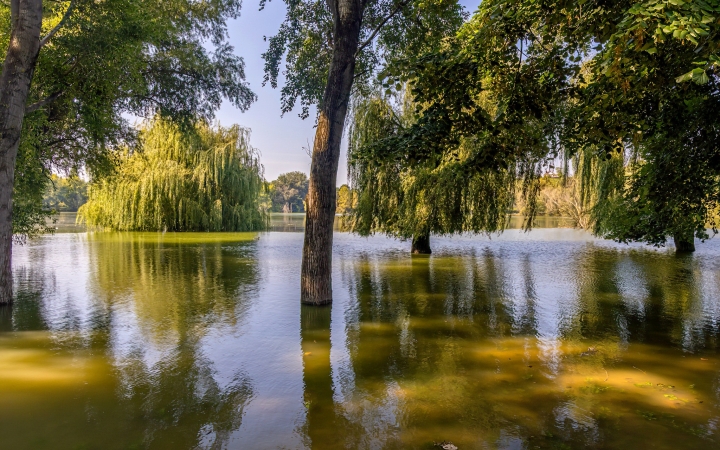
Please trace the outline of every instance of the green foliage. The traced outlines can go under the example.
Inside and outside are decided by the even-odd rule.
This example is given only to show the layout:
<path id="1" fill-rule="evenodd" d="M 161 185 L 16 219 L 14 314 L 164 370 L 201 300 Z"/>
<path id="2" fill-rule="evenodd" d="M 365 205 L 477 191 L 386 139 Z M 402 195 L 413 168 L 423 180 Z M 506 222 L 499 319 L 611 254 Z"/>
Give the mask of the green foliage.
<path id="1" fill-rule="evenodd" d="M 595 230 L 596 234 L 623 242 L 640 241 L 659 246 L 665 244 L 668 236 L 679 238 L 689 242 L 694 238 L 708 239 L 707 227 L 717 234 L 717 216 L 720 206 L 720 132 L 716 118 L 711 111 L 703 109 L 697 113 L 703 116 L 702 123 L 694 122 L 686 116 L 687 122 L 670 126 L 663 132 L 657 132 L 634 147 L 624 163 L 620 154 L 608 160 L 598 158 L 594 155 L 583 155 L 587 159 L 594 159 L 593 164 L 608 174 L 600 173 L 587 176 L 587 183 L 600 183 L 609 175 L 612 180 L 594 189 L 598 194 L 594 203 Z"/>
<path id="2" fill-rule="evenodd" d="M 445 234 L 468 232 L 491 232 L 503 230 L 514 200 L 518 177 L 524 170 L 504 169 L 479 171 L 473 168 L 474 159 L 487 143 L 486 134 L 464 138 L 454 151 L 436 163 L 422 165 L 398 159 L 387 161 L 377 160 L 371 150 L 376 144 L 400 134 L 412 119 L 404 111 L 396 111 L 386 99 L 374 97 L 358 102 L 350 135 L 349 162 L 352 185 L 357 191 L 357 206 L 351 214 L 351 229 L 363 235 L 379 232 L 408 239 L 414 235 Z"/>
<path id="3" fill-rule="evenodd" d="M 272 210 L 275 212 L 282 212 L 286 213 L 299 212 L 304 212 L 305 208 L 304 204 L 308 189 L 309 181 L 306 173 L 295 171 L 279 175 L 277 179 L 271 182 L 271 190 Z"/>
<path id="4" fill-rule="evenodd" d="M 367 0 L 364 8 L 360 38 L 361 47 L 356 56 L 354 88 L 366 93 L 378 70 L 389 68 L 400 58 L 413 56 L 438 47 L 443 39 L 455 31 L 462 23 L 464 16 L 462 8 L 456 0 L 437 0 L 431 1 L 413 0 Z M 329 2 L 285 0 L 287 7 L 287 14 L 276 35 L 269 38 L 269 48 L 263 55 L 265 62 L 265 82 L 276 88 L 283 62 L 287 70 L 283 74 L 286 82 L 281 90 L 283 114 L 291 111 L 299 100 L 301 107 L 300 117 L 308 117 L 310 106 L 319 104 L 326 86 L 335 38 L 332 14 L 328 7 Z M 266 3 L 262 0 L 261 9 Z"/>
<path id="5" fill-rule="evenodd" d="M 473 18 L 439 48 L 397 63 L 394 70 L 383 71 L 386 85 L 409 82 L 415 102 L 414 122 L 379 134 L 384 137 L 365 143 L 355 158 L 383 166 L 386 174 L 420 173 L 441 168 L 452 157 L 458 158 L 468 175 L 513 172 L 522 180 L 532 216 L 532 201 L 539 193 L 537 175 L 560 158 L 566 161 L 565 177 L 572 162 L 578 175 L 574 202 L 597 234 L 624 242 L 641 241 L 663 246 L 668 236 L 707 238 L 706 225 L 714 227 L 720 166 L 717 162 L 718 61 L 720 1 L 686 0 L 633 2 L 625 1 L 527 1 L 484 0 Z M 457 154 L 469 139 L 476 148 L 465 160 Z M 384 224 L 396 220 L 376 214 Z"/>
<path id="6" fill-rule="evenodd" d="M 44 195 L 43 200 L 43 205 L 46 209 L 50 209 L 60 211 L 77 211 L 81 206 L 87 202 L 87 193 L 88 183 L 79 178 L 77 174 L 71 174 L 67 177 L 63 177 L 53 174 L 51 177 L 51 183 Z"/>
<path id="7" fill-rule="evenodd" d="M 351 214 L 353 210 L 357 207 L 357 192 L 349 188 L 348 184 L 344 184 L 337 189 L 336 200 L 337 205 L 336 210 L 336 214 L 345 215 Z"/>
<path id="8" fill-rule="evenodd" d="M 30 109 L 24 120 L 20 157 L 30 161 L 35 175 L 29 180 L 16 176 L 14 211 L 14 228 L 17 233 L 29 233 L 34 224 L 41 227 L 44 222 L 41 197 L 51 173 L 86 166 L 90 173 L 106 173 L 111 169 L 115 158 L 113 149 L 126 144 L 130 145 L 138 137 L 126 118 L 132 116 L 150 118 L 157 114 L 165 118 L 171 118 L 187 128 L 198 117 L 210 120 L 224 99 L 242 110 L 247 109 L 255 97 L 244 81 L 244 64 L 227 41 L 227 20 L 239 16 L 240 0 L 148 0 L 139 2 L 134 0 L 85 0 L 59 1 L 45 0 L 44 35 L 58 24 L 72 3 L 72 10 L 60 29 L 41 50 L 28 99 Z M 10 23 L 8 4 L 0 1 L 0 48 L 7 49 Z"/>
<path id="9" fill-rule="evenodd" d="M 259 195 L 264 186 L 262 172 L 257 153 L 249 144 L 249 131 L 236 125 L 229 128 L 211 127 L 201 122 L 193 131 L 184 132 L 178 127 L 161 119 L 156 119 L 141 131 L 139 148 L 126 150 L 115 173 L 92 183 L 89 192 L 89 201 L 79 209 L 79 219 L 91 226 L 127 231 L 159 230 L 182 231 L 247 231 L 263 229 L 267 223 L 266 213 L 259 208 Z"/>
<path id="10" fill-rule="evenodd" d="M 28 147 L 21 144 L 16 162 L 15 175 L 15 182 L 13 196 L 13 239 L 18 243 L 24 243 L 28 238 L 32 238 L 44 233 L 51 233 L 54 229 L 51 225 L 52 210 L 44 206 L 43 201 L 48 181 L 48 176 L 45 169 L 32 152 L 28 151 Z"/>

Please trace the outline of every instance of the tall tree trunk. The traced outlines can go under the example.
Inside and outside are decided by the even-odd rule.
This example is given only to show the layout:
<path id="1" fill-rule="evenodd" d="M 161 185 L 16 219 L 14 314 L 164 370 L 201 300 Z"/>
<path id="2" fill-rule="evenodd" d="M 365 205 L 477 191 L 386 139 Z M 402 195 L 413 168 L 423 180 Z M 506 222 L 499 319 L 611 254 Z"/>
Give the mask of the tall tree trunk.
<path id="1" fill-rule="evenodd" d="M 430 246 L 430 237 L 428 233 L 424 235 L 414 235 L 412 239 L 411 252 L 413 254 L 431 254 L 432 252 Z"/>
<path id="2" fill-rule="evenodd" d="M 362 17 L 365 2 L 361 0 L 337 0 L 334 12 L 334 38 L 333 57 L 330 67 L 328 79 L 320 111 L 313 149 L 307 197 L 307 214 L 301 273 L 301 303 L 319 305 L 332 303 L 331 263 L 332 255 L 333 227 L 336 205 L 336 181 L 341 142 L 354 75 Z"/>
<path id="3" fill-rule="evenodd" d="M 674 234 L 673 238 L 677 253 L 689 253 L 695 251 L 694 237 L 693 235 L 687 236 L 678 234 Z"/>
<path id="4" fill-rule="evenodd" d="M 11 0 L 11 32 L 9 44 L 0 77 L 0 304 L 8 304 L 12 302 L 13 292 L 12 269 L 11 265 L 12 255 L 12 199 L 15 165 L 29 90 L 40 48 L 40 36 L 42 21 L 42 0 Z"/>

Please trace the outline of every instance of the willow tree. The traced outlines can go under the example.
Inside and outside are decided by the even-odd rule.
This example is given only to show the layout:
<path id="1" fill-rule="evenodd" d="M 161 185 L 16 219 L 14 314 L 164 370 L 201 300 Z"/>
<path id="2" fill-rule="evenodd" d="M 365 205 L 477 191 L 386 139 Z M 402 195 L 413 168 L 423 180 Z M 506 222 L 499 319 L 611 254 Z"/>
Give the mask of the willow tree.
<path id="1" fill-rule="evenodd" d="M 362 87 L 380 69 L 392 64 L 397 57 L 417 55 L 424 50 L 436 48 L 442 39 L 462 24 L 462 9 L 456 0 L 441 0 L 434 2 L 406 0 L 329 0 L 325 1 L 287 0 L 287 15 L 277 35 L 270 38 L 269 50 L 264 54 L 266 79 L 275 88 L 284 56 L 286 85 L 282 88 L 282 113 L 291 111 L 299 98 L 302 108 L 301 117 L 308 117 L 310 105 L 318 105 L 317 129 L 313 146 L 307 204 L 307 213 L 301 273 L 301 302 L 309 304 L 326 304 L 332 301 L 331 269 L 333 228 L 336 205 L 336 181 L 341 142 L 353 86 Z"/>
<path id="2" fill-rule="evenodd" d="M 586 161 L 595 160 L 587 168 L 595 168 L 582 177 L 585 190 L 593 191 L 598 201 L 593 204 L 596 234 L 622 242 L 638 241 L 662 247 L 671 238 L 678 252 L 695 251 L 694 238 L 708 239 L 708 226 L 715 232 L 720 193 L 720 127 L 719 62 L 720 2 L 715 0 L 667 2 L 650 0 L 640 4 L 634 4 L 623 11 L 601 51 L 587 62 L 588 72 L 571 113 L 575 120 L 569 127 L 564 144 Z"/>
<path id="3" fill-rule="evenodd" d="M 41 193 L 52 170 L 67 170 L 85 165 L 92 171 L 108 168 L 110 149 L 135 137 L 132 128 L 128 126 L 127 114 L 149 118 L 157 114 L 187 122 L 199 116 L 209 119 L 225 98 L 240 109 L 246 109 L 255 97 L 244 82 L 243 62 L 227 42 L 227 19 L 237 17 L 240 10 L 240 0 L 211 0 L 200 2 L 192 0 L 108 0 L 100 2 L 93 0 L 11 0 L 0 4 L 0 47 L 5 48 L 0 79 L 0 193 L 0 304 L 12 302 L 12 282 L 11 263 L 13 233 L 29 234 L 43 224 Z M 13 204 L 14 192 L 20 201 Z M 16 166 L 22 170 L 16 175 Z"/>
<path id="4" fill-rule="evenodd" d="M 79 209 L 79 219 L 92 226 L 124 231 L 247 231 L 263 229 L 267 221 L 266 213 L 259 207 L 259 193 L 264 188 L 262 167 L 259 162 L 257 153 L 249 144 L 249 131 L 236 125 L 229 128 L 218 127 L 212 128 L 203 123 L 196 126 L 194 132 L 182 132 L 177 126 L 162 120 L 155 120 L 141 132 L 139 149 L 127 150 L 121 158 L 115 173 L 90 185 L 88 202 Z"/>
<path id="5" fill-rule="evenodd" d="M 363 235 L 379 232 L 392 236 L 412 240 L 411 253 L 431 254 L 430 234 L 446 235 L 466 232 L 489 233 L 502 231 L 505 227 L 515 199 L 516 188 L 520 188 L 528 203 L 529 217 L 525 225 L 530 226 L 534 214 L 538 171 L 548 150 L 542 139 L 526 139 L 523 158 L 494 167 L 483 164 L 478 158 L 492 142 L 490 134 L 486 132 L 460 138 L 452 150 L 432 159 L 419 161 L 404 157 L 394 158 L 383 157 L 378 154 L 398 154 L 397 150 L 387 146 L 399 145 L 397 138 L 407 131 L 413 120 L 407 103 L 397 108 L 386 97 L 374 96 L 359 101 L 355 109 L 350 135 L 349 156 L 349 169 L 352 185 L 358 197 L 357 205 L 351 214 L 350 225 L 353 231 Z M 536 124 L 527 123 L 525 138 L 539 131 Z"/>
<path id="6" fill-rule="evenodd" d="M 428 233 L 492 232 L 502 230 L 516 190 L 520 188 L 527 201 L 528 213 L 525 226 L 530 227 L 535 211 L 540 175 L 560 153 L 557 136 L 562 120 L 560 109 L 576 71 L 569 57 L 585 44 L 569 48 L 551 37 L 560 33 L 562 26 L 551 22 L 545 27 L 537 27 L 538 17 L 560 15 L 558 11 L 538 2 L 519 10 L 502 1 L 483 1 L 471 20 L 441 46 L 418 57 L 404 60 L 400 70 L 385 70 L 385 85 L 408 84 L 412 100 L 403 111 L 394 111 L 390 104 L 378 97 L 357 108 L 351 142 L 350 162 L 354 185 L 361 195 L 355 218 L 355 229 L 362 233 L 380 231 L 415 240 L 415 251 L 428 251 Z"/>
<path id="7" fill-rule="evenodd" d="M 693 250 L 693 237 L 707 238 L 705 229 L 716 209 L 720 167 L 717 162 L 717 105 L 718 92 L 720 1 L 648 0 L 644 2 L 568 0 L 563 2 L 484 0 L 474 17 L 445 45 L 410 62 L 407 70 L 396 79 L 413 82 L 418 122 L 377 145 L 376 158 L 409 161 L 411 165 L 431 164 L 451 155 L 465 137 L 486 133 L 489 139 L 477 168 L 497 168 L 522 160 L 525 144 L 517 145 L 517 137 L 528 134 L 525 128 L 528 118 L 549 124 L 543 133 L 549 143 L 547 160 L 563 156 L 594 159 L 583 177 L 585 198 L 598 200 L 593 206 L 597 234 L 622 241 L 642 241 L 662 246 L 672 236 L 679 250 Z M 488 95 L 498 107 L 494 112 L 482 105 Z"/>

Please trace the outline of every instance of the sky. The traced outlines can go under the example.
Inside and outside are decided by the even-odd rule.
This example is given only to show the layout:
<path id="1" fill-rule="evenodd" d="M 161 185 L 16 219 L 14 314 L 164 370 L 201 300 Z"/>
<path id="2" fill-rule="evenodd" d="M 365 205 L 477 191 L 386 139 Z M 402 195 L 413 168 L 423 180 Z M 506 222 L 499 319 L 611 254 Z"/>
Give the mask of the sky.
<path id="1" fill-rule="evenodd" d="M 245 113 L 241 112 L 228 103 L 224 103 L 216 117 L 225 126 L 237 124 L 251 129 L 251 145 L 259 150 L 265 170 L 265 179 L 274 180 L 282 173 L 293 171 L 302 171 L 308 174 L 311 158 L 305 150 L 313 141 L 314 135 L 315 111 L 311 110 L 310 118 L 303 120 L 298 117 L 299 107 L 294 111 L 281 116 L 280 88 L 283 80 L 279 80 L 278 88 L 274 89 L 267 85 L 263 87 L 264 61 L 261 56 L 269 44 L 262 38 L 273 36 L 277 31 L 285 15 L 285 2 L 276 0 L 267 3 L 263 11 L 259 11 L 259 0 L 244 1 L 241 17 L 229 23 L 230 42 L 235 48 L 235 53 L 244 57 L 246 80 L 258 98 Z M 337 182 L 338 186 L 347 182 L 346 142 L 343 142 L 343 149 L 341 154 Z M 479 4 L 480 0 L 461 0 L 460 3 L 469 11 L 474 11 Z"/>

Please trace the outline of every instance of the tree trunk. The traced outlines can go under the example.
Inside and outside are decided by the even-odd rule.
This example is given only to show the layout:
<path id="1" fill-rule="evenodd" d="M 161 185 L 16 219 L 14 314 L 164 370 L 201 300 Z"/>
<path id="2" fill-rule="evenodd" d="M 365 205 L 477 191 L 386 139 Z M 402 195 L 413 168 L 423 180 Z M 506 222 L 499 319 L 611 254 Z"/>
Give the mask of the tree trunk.
<path id="1" fill-rule="evenodd" d="M 11 260 L 12 256 L 12 199 L 15 164 L 18 150 L 29 89 L 40 48 L 40 36 L 42 21 L 42 0 L 11 0 L 11 32 L 9 44 L 0 77 L 0 304 L 8 304 L 12 302 L 13 288 Z"/>
<path id="2" fill-rule="evenodd" d="M 339 0 L 335 4 L 338 11 L 334 12 L 334 41 L 333 56 L 319 116 L 313 149 L 306 209 L 306 223 L 301 274 L 301 303 L 319 305 L 332 303 L 331 265 L 332 253 L 333 227 L 336 205 L 336 181 L 341 142 L 353 79 L 364 5 L 365 1 Z"/>
<path id="3" fill-rule="evenodd" d="M 688 237 L 689 236 L 682 236 L 676 233 L 673 238 L 677 253 L 690 253 L 695 251 L 694 237 L 692 235 Z"/>
<path id="4" fill-rule="evenodd" d="M 413 254 L 431 254 L 432 252 L 430 246 L 430 238 L 429 233 L 425 235 L 414 235 L 412 239 L 411 252 Z"/>

